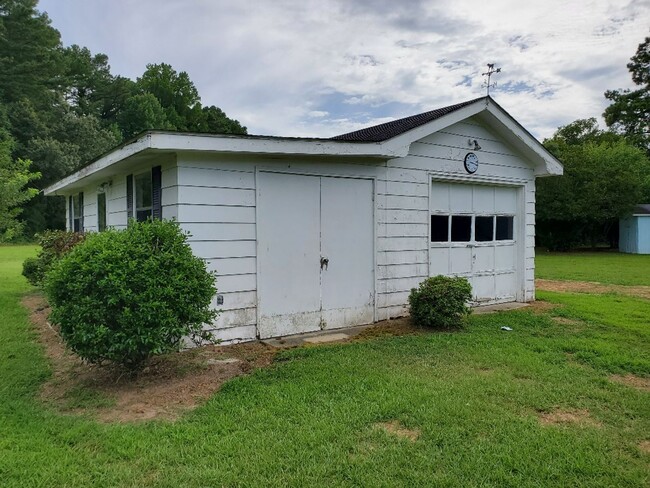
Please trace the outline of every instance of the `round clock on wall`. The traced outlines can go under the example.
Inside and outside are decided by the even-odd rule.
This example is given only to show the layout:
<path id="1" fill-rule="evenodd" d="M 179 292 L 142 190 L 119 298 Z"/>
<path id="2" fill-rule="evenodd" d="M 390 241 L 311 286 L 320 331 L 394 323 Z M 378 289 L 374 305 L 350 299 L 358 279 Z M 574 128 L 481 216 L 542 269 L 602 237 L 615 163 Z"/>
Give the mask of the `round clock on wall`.
<path id="1" fill-rule="evenodd" d="M 464 166 L 467 172 L 471 174 L 475 173 L 478 169 L 479 163 L 478 157 L 473 152 L 468 152 L 464 159 Z"/>

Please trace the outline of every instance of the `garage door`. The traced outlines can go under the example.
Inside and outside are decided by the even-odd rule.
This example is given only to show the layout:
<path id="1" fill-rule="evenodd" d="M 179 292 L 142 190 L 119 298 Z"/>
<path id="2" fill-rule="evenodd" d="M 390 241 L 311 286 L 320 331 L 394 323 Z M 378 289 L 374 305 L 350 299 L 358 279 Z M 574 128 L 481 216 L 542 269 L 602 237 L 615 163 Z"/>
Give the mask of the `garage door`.
<path id="1" fill-rule="evenodd" d="M 432 276 L 440 274 L 467 277 L 472 285 L 474 300 L 478 303 L 491 303 L 515 301 L 520 287 L 518 276 L 518 236 L 516 231 L 518 223 L 518 187 L 475 185 L 433 182 L 431 194 L 431 233 L 430 272 Z"/>
<path id="2" fill-rule="evenodd" d="M 370 323 L 374 317 L 374 257 L 373 182 L 367 180 L 261 172 L 258 176 L 257 224 L 258 242 L 258 333 L 263 338 Z"/>

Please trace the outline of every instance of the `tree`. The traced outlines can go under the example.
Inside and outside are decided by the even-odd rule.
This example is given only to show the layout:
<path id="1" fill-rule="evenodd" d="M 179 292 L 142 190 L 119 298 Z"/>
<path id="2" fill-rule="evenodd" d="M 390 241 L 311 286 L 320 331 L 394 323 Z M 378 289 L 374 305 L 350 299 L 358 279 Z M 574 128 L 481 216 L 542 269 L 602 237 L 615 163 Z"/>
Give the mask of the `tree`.
<path id="1" fill-rule="evenodd" d="M 10 155 L 13 143 L 6 133 L 0 134 L 0 242 L 7 241 L 22 234 L 23 223 L 17 219 L 21 211 L 20 205 L 34 197 L 39 190 L 32 188 L 25 188 L 29 182 L 40 177 L 40 173 L 30 172 L 30 161 L 21 159 L 13 160 Z"/>
<path id="2" fill-rule="evenodd" d="M 247 134 L 246 129 L 238 121 L 228 118 L 224 112 L 216 106 L 202 107 L 197 89 L 186 72 L 177 72 L 168 64 L 162 63 L 160 64 L 149 64 L 141 77 L 137 79 L 136 85 L 141 94 L 152 94 L 162 107 L 169 129 L 184 131 L 221 133 L 232 134 Z M 140 122 L 140 130 L 162 127 L 144 127 Z M 122 132 L 133 132 L 128 130 Z M 162 124 L 158 120 L 158 125 Z"/>
<path id="3" fill-rule="evenodd" d="M 12 140 L 11 161 L 32 160 L 33 170 L 42 174 L 36 185 L 40 189 L 63 177 L 122 141 L 146 129 L 163 129 L 246 134 L 246 129 L 215 106 L 202 107 L 197 89 L 185 72 L 178 73 L 168 64 L 150 64 L 137 81 L 111 74 L 107 56 L 77 45 L 66 47 L 61 46 L 59 31 L 53 28 L 47 15 L 36 10 L 37 0 L 0 0 L 0 129 L 4 128 Z M 30 234 L 64 227 L 63 198 L 44 197 L 42 193 L 24 204 L 25 231 Z"/>
<path id="4" fill-rule="evenodd" d="M 639 45 L 637 50 L 627 67 L 635 84 L 641 87 L 636 90 L 610 90 L 605 93 L 605 97 L 613 102 L 606 110 L 603 115 L 608 126 L 617 132 L 623 134 L 635 145 L 643 150 L 650 156 L 650 37 L 646 37 L 644 42 Z"/>
<path id="5" fill-rule="evenodd" d="M 123 138 L 128 139 L 144 130 L 151 129 L 173 129 L 175 128 L 169 121 L 163 108 L 155 96 L 149 92 L 132 97 L 127 100 L 123 109 L 118 115 L 118 122 L 121 129 Z"/>
<path id="6" fill-rule="evenodd" d="M 15 102 L 25 97 L 40 109 L 51 104 L 52 94 L 59 83 L 60 65 L 60 33 L 50 25 L 50 20 L 47 15 L 36 10 L 37 0 L 0 0 L 0 101 L 7 103 Z"/>
<path id="7" fill-rule="evenodd" d="M 610 230 L 619 218 L 629 213 L 650 189 L 650 161 L 641 150 L 635 147 L 622 136 L 598 128 L 596 120 L 592 118 L 577 121 L 559 129 L 552 138 L 544 141 L 545 146 L 564 163 L 564 176 L 557 178 L 541 178 L 537 185 L 537 207 L 538 233 L 541 244 L 549 247 L 566 249 L 579 244 L 587 243 L 593 245 L 607 239 Z"/>

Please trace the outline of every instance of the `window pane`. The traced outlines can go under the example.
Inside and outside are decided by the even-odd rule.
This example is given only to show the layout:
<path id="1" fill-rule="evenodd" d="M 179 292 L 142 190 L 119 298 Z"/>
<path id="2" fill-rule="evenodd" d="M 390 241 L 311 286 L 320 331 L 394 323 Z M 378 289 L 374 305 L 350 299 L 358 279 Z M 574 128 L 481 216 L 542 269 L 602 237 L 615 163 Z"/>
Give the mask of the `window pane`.
<path id="1" fill-rule="evenodd" d="M 448 222 L 449 216 L 431 215 L 431 242 L 448 242 Z"/>
<path id="2" fill-rule="evenodd" d="M 451 240 L 455 242 L 466 242 L 470 241 L 471 237 L 471 228 L 472 216 L 452 216 Z"/>
<path id="3" fill-rule="evenodd" d="M 483 242 L 486 241 L 493 241 L 493 226 L 494 218 L 491 216 L 477 216 L 475 219 L 475 241 Z"/>
<path id="4" fill-rule="evenodd" d="M 513 224 L 514 218 L 511 216 L 496 216 L 496 240 L 512 240 L 514 235 L 513 230 Z"/>
<path id="5" fill-rule="evenodd" d="M 136 209 L 149 208 L 152 206 L 152 188 L 151 173 L 147 171 L 147 173 L 139 175 L 135 177 L 136 205 Z"/>
<path id="6" fill-rule="evenodd" d="M 81 216 L 81 205 L 80 198 L 79 194 L 77 194 L 73 196 L 73 214 L 74 218 L 77 218 Z"/>
<path id="7" fill-rule="evenodd" d="M 106 229 L 106 193 L 99 193 L 97 197 L 98 213 L 98 229 L 100 232 Z"/>

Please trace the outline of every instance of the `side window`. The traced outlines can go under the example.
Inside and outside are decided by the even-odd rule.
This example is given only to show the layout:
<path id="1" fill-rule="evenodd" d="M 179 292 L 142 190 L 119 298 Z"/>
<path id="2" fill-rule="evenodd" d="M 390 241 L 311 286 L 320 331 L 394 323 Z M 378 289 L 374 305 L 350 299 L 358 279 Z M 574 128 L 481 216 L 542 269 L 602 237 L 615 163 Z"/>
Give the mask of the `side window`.
<path id="1" fill-rule="evenodd" d="M 77 194 L 70 197 L 69 202 L 70 210 L 69 208 L 70 220 L 70 230 L 77 232 L 83 232 L 83 193 L 81 192 Z"/>
<path id="2" fill-rule="evenodd" d="M 151 172 L 149 171 L 135 176 L 135 214 L 136 220 L 140 222 L 152 217 L 152 183 Z"/>
<path id="3" fill-rule="evenodd" d="M 106 193 L 97 193 L 97 201 L 98 223 L 98 231 L 101 232 L 106 229 Z"/>
<path id="4" fill-rule="evenodd" d="M 134 218 L 138 221 L 145 221 L 150 218 L 158 219 L 162 219 L 162 201 L 161 197 L 162 193 L 161 187 L 162 177 L 161 167 L 157 166 L 146 172 L 134 175 L 127 175 L 126 181 L 127 187 L 127 216 L 129 219 Z"/>

